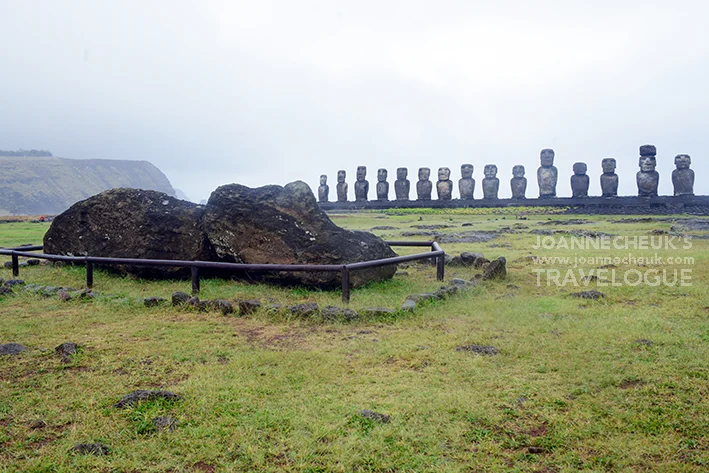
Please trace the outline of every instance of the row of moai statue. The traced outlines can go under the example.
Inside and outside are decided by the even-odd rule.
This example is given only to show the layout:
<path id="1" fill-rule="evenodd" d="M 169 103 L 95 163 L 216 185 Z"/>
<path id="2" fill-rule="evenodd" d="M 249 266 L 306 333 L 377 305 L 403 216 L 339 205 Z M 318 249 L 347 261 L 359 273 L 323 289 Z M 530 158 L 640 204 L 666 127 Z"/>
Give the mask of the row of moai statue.
<path id="1" fill-rule="evenodd" d="M 659 174 L 656 170 L 656 147 L 652 145 L 640 146 L 639 171 L 636 177 L 639 197 L 658 196 Z M 558 179 L 558 171 L 554 164 L 555 152 L 551 149 L 543 149 L 540 155 L 541 166 L 537 170 L 537 178 L 540 198 L 555 198 Z M 675 157 L 676 170 L 672 174 L 675 196 L 694 195 L 694 171 L 690 169 L 691 159 L 689 155 L 682 154 Z M 603 197 L 617 197 L 619 178 L 615 172 L 617 163 L 615 158 L 603 158 L 602 163 L 603 173 L 600 178 Z M 572 196 L 576 198 L 588 197 L 590 178 L 587 174 L 587 163 L 580 162 L 574 164 L 571 179 Z M 458 185 L 461 200 L 472 200 L 476 182 L 472 177 L 474 169 L 473 164 L 462 164 L 461 169 L 461 178 Z M 484 199 L 498 199 L 499 183 L 497 176 L 498 169 L 496 165 L 486 165 L 484 169 L 485 177 L 482 182 Z M 416 185 L 417 200 L 424 201 L 432 199 L 433 184 L 430 180 L 430 167 L 418 169 L 418 181 Z M 438 200 L 452 200 L 453 182 L 450 178 L 450 169 L 442 166 L 438 171 L 438 180 L 436 184 Z M 527 186 L 524 166 L 518 165 L 513 167 L 513 177 L 510 182 L 513 199 L 525 199 Z M 397 178 L 394 184 L 396 201 L 409 201 L 410 182 L 407 178 L 408 168 L 397 168 Z M 358 166 L 354 188 L 356 201 L 368 201 L 369 183 L 366 179 L 366 166 Z M 389 195 L 388 170 L 379 168 L 377 175 L 376 193 L 378 201 L 388 201 Z M 347 202 L 348 187 L 345 170 L 339 170 L 337 176 L 337 202 Z M 328 202 L 329 188 L 326 175 L 321 175 L 318 196 L 320 202 Z"/>

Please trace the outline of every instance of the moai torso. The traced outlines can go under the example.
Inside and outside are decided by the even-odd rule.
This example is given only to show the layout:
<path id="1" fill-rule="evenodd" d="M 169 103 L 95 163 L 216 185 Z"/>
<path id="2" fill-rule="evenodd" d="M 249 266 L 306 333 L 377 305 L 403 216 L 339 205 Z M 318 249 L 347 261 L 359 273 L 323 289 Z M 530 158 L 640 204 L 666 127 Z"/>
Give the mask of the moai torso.
<path id="1" fill-rule="evenodd" d="M 368 201 L 369 182 L 364 178 L 366 178 L 366 166 L 359 166 L 357 170 L 357 179 L 354 185 L 355 197 L 355 201 Z"/>
<path id="2" fill-rule="evenodd" d="M 395 188 L 396 200 L 403 201 L 408 201 L 410 192 L 410 182 L 407 178 L 408 172 L 407 168 L 397 168 L 397 179 L 395 182 Z"/>
<path id="3" fill-rule="evenodd" d="M 538 178 L 539 194 L 540 198 L 556 197 L 556 188 L 558 180 L 558 172 L 557 168 L 553 166 L 555 153 L 552 149 L 542 149 L 540 157 L 541 165 L 538 169 L 537 178 Z"/>
<path id="4" fill-rule="evenodd" d="M 526 199 L 527 179 L 523 176 L 525 176 L 525 170 L 524 166 L 517 165 L 513 167 L 513 177 L 510 182 L 512 194 L 512 199 Z"/>
<path id="5" fill-rule="evenodd" d="M 320 180 L 320 185 L 318 188 L 318 198 L 319 202 L 328 202 L 329 192 L 329 187 L 327 184 L 327 175 L 321 175 Z"/>
<path id="6" fill-rule="evenodd" d="M 575 163 L 573 167 L 574 173 L 571 177 L 572 196 L 578 198 L 588 197 L 588 193 L 590 184 L 590 179 L 587 174 L 587 165 L 584 163 Z"/>
<path id="7" fill-rule="evenodd" d="M 640 156 L 639 161 L 640 171 L 636 174 L 636 178 L 638 189 L 638 195 L 641 197 L 650 197 L 658 195 L 659 179 L 659 174 L 656 170 L 656 148 L 652 145 L 645 145 L 640 147 Z"/>
<path id="8" fill-rule="evenodd" d="M 418 177 L 419 179 L 416 186 L 418 200 L 431 200 L 432 188 L 432 182 L 429 180 L 430 176 L 430 168 L 420 168 L 419 170 Z"/>
<path id="9" fill-rule="evenodd" d="M 378 169 L 378 181 L 376 187 L 377 196 L 377 200 L 382 201 L 388 201 L 389 188 L 389 184 L 387 180 L 388 173 L 386 169 Z"/>
<path id="10" fill-rule="evenodd" d="M 345 181 L 346 177 L 346 172 L 343 170 L 339 170 L 337 176 L 338 181 L 336 186 L 337 198 L 338 202 L 347 202 L 348 185 Z"/>
<path id="11" fill-rule="evenodd" d="M 496 176 L 497 172 L 497 167 L 494 165 L 486 165 L 484 173 L 485 177 L 482 182 L 484 198 L 490 200 L 498 199 L 499 185 L 499 180 Z"/>
<path id="12" fill-rule="evenodd" d="M 437 188 L 438 200 L 451 200 L 452 198 L 453 183 L 450 179 L 450 169 L 446 167 L 438 169 L 438 181 L 436 187 Z"/>
<path id="13" fill-rule="evenodd" d="M 677 155 L 675 158 L 676 169 L 672 172 L 672 178 L 675 196 L 689 196 L 694 195 L 694 187 L 695 175 L 694 171 L 690 169 L 691 159 L 689 155 Z"/>
<path id="14" fill-rule="evenodd" d="M 603 158 L 602 165 L 603 173 L 600 178 L 602 193 L 602 197 L 616 197 L 618 192 L 619 176 L 615 173 L 616 165 L 616 160 L 613 158 Z"/>
<path id="15" fill-rule="evenodd" d="M 475 181 L 472 177 L 474 170 L 473 164 L 463 164 L 461 167 L 461 175 L 462 177 L 459 181 L 459 192 L 461 200 L 474 200 Z"/>

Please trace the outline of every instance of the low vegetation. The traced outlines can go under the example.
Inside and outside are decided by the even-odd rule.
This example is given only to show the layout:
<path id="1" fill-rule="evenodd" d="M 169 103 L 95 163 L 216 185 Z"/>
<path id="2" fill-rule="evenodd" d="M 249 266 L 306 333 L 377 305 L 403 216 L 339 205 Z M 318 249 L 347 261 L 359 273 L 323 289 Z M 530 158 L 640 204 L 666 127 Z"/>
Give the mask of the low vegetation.
<path id="1" fill-rule="evenodd" d="M 262 309 L 246 317 L 165 304 L 145 308 L 143 298 L 190 290 L 189 281 L 150 282 L 96 272 L 96 298 L 64 301 L 15 288 L 16 296 L 0 297 L 0 343 L 22 343 L 29 350 L 15 356 L 0 356 L 0 472 L 173 472 L 302 471 L 313 472 L 474 471 L 567 472 L 584 471 L 706 471 L 709 467 L 709 292 L 707 288 L 709 244 L 701 227 L 682 217 L 626 220 L 616 217 L 505 213 L 422 212 L 333 214 L 333 221 L 346 228 L 370 230 L 388 240 L 437 238 L 452 256 L 467 251 L 508 259 L 508 281 L 479 283 L 467 291 L 382 318 L 364 316 L 353 322 L 325 322 L 318 317 L 302 318 Z M 691 269 L 691 286 L 612 285 L 589 278 L 564 285 L 548 284 L 543 269 L 591 271 L 600 265 L 549 260 L 543 265 L 532 257 L 624 257 L 631 253 L 636 256 L 683 257 L 676 265 L 631 261 L 615 263 L 615 272 Z M 203 280 L 201 299 L 260 299 L 262 303 L 340 305 L 340 293 L 276 287 L 223 280 Z M 351 309 L 360 310 L 373 306 L 398 308 L 408 294 L 436 291 L 435 267 L 411 264 L 388 281 L 352 291 Z M 539 238 L 559 239 L 603 236 L 676 237 L 693 234 L 692 249 L 594 250 L 536 247 Z M 21 278 L 28 283 L 82 288 L 84 268 L 43 266 L 21 267 Z M 40 242 L 48 223 L 0 223 L 0 247 Z M 134 390 L 169 390 L 181 399 L 150 399 L 119 410 L 113 405 Z M 475 279 L 478 269 L 448 266 L 445 278 Z M 53 349 L 64 342 L 76 342 L 81 349 L 64 361 Z M 605 295 L 597 300 L 572 297 L 572 293 L 594 289 Z M 371 411 L 389 416 L 388 423 L 358 412 Z M 403 255 L 420 249 L 394 248 Z M 1 278 L 10 279 L 10 271 L 2 268 Z"/>

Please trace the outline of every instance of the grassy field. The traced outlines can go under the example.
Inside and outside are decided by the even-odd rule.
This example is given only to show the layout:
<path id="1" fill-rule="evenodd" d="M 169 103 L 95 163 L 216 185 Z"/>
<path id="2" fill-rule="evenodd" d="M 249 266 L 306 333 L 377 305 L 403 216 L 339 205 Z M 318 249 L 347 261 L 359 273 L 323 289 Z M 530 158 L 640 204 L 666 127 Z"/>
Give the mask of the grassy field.
<path id="1" fill-rule="evenodd" d="M 96 299 L 65 301 L 18 291 L 18 296 L 0 298 L 0 343 L 19 342 L 31 349 L 18 356 L 0 356 L 0 472 L 182 472 L 301 471 L 305 472 L 492 471 L 547 472 L 600 471 L 709 471 L 709 293 L 707 289 L 709 240 L 695 238 L 691 248 L 586 250 L 535 248 L 539 238 L 565 239 L 584 231 L 624 237 L 672 236 L 665 232 L 706 236 L 686 222 L 662 220 L 618 223 L 619 217 L 502 213 L 488 214 L 477 211 L 332 214 L 338 226 L 369 230 L 388 239 L 431 239 L 431 234 L 403 236 L 407 233 L 435 232 L 449 254 L 471 251 L 508 259 L 508 281 L 480 283 L 471 290 L 383 319 L 368 317 L 352 323 L 329 323 L 261 311 L 244 317 L 165 306 L 144 308 L 141 298 L 189 290 L 189 281 L 148 282 L 96 272 Z M 637 256 L 682 257 L 681 264 L 632 261 L 615 264 L 617 273 L 691 269 L 691 286 L 648 285 L 548 284 L 539 269 L 598 269 L 599 264 L 578 261 L 537 264 L 530 257 Z M 408 293 L 432 292 L 440 286 L 431 266 L 410 265 L 388 282 L 353 290 L 351 308 L 357 310 L 372 306 L 399 307 Z M 289 304 L 303 302 L 340 305 L 340 293 L 209 280 L 203 282 L 201 298 L 252 299 Z M 26 283 L 82 287 L 83 268 L 35 266 L 20 269 Z M 39 243 L 49 224 L 0 223 L 0 247 Z M 124 394 L 137 389 L 167 389 L 185 397 L 180 402 L 150 401 L 124 410 L 112 407 Z M 68 452 L 75 444 L 101 442 L 111 449 L 107 456 L 77 455 Z M 54 352 L 54 347 L 69 340 L 84 348 L 65 365 Z M 175 431 L 157 431 L 150 421 L 157 416 L 172 416 L 179 422 Z M 495 346 L 500 355 L 482 356 L 455 348 L 471 344 Z M 364 408 L 392 416 L 390 423 L 380 424 L 355 414 Z M 593 288 L 607 295 L 599 300 L 576 299 L 569 294 Z M 446 277 L 475 278 L 477 269 L 448 267 Z M 482 236 L 495 236 L 487 242 L 465 242 Z M 10 270 L 1 269 L 0 277 L 10 279 Z M 395 248 L 401 255 L 417 249 Z"/>

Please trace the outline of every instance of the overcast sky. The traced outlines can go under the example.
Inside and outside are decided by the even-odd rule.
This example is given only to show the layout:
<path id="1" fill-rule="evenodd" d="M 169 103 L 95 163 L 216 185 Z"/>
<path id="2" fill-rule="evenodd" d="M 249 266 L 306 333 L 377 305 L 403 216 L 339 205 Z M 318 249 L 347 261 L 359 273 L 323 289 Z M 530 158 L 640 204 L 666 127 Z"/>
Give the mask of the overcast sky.
<path id="1" fill-rule="evenodd" d="M 484 164 L 498 164 L 502 198 L 509 196 L 512 165 L 525 164 L 529 181 L 528 196 L 537 196 L 536 173 L 541 148 L 555 148 L 561 196 L 569 196 L 573 162 L 588 163 L 592 194 L 600 195 L 601 158 L 617 157 L 621 194 L 635 195 L 639 145 L 656 144 L 661 194 L 672 194 L 671 176 L 675 154 L 690 153 L 697 176 L 696 193 L 709 194 L 709 28 L 709 1 L 538 1 L 410 0 L 146 1 L 0 0 L 0 149 L 45 148 L 62 157 L 149 160 L 194 201 L 204 200 L 217 185 L 235 182 L 255 186 L 305 180 L 316 190 L 319 174 L 328 174 L 334 200 L 337 169 L 346 169 L 352 200 L 356 166 L 367 165 L 372 200 L 377 168 L 387 168 L 393 185 L 396 167 L 407 166 L 413 189 L 418 167 L 431 167 L 434 181 L 437 167 L 450 166 L 455 183 L 460 177 L 460 164 L 475 164 L 476 198 L 480 198 Z"/>

